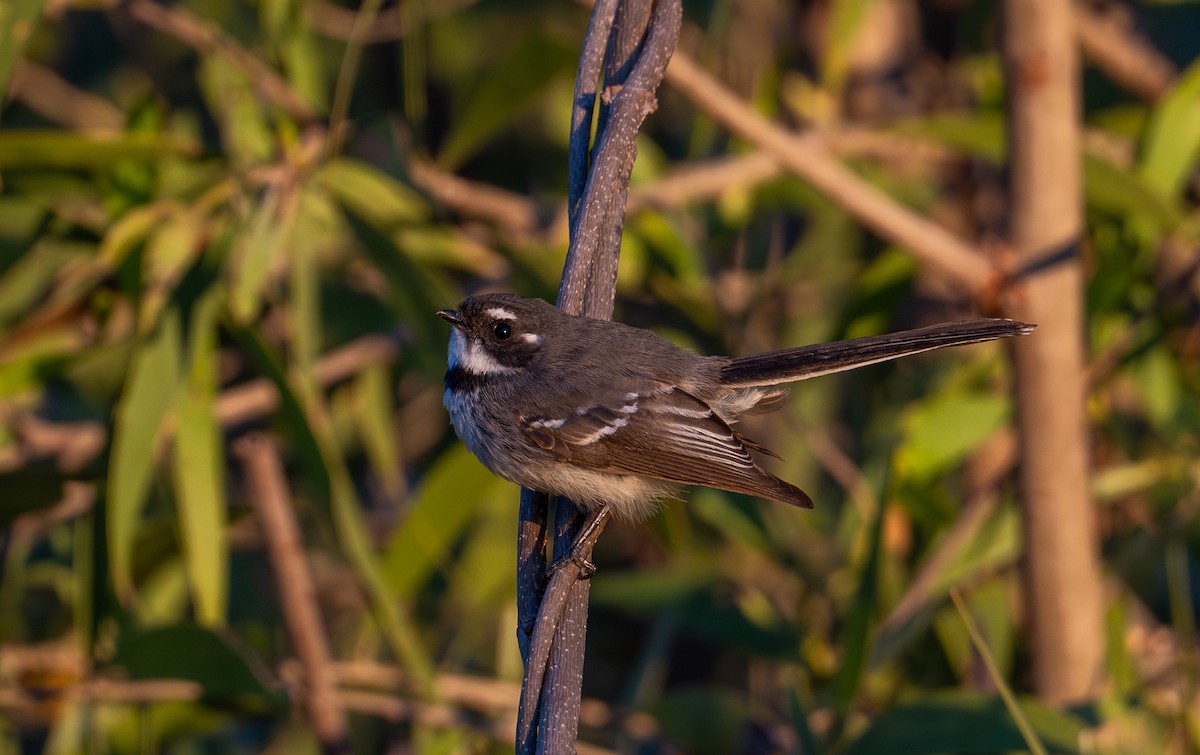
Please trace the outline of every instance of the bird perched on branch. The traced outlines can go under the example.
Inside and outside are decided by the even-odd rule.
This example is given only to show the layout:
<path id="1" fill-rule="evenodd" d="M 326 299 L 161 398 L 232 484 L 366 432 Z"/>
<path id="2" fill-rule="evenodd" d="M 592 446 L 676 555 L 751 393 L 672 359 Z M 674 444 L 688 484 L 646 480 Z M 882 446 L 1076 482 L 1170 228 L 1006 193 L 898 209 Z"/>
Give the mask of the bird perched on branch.
<path id="1" fill-rule="evenodd" d="M 1035 326 L 1005 319 L 978 319 L 844 341 L 780 350 L 744 357 L 702 356 L 680 347 L 653 332 L 615 322 L 568 315 L 546 302 L 503 293 L 469 297 L 455 309 L 436 313 L 452 325 L 444 397 L 455 431 L 491 472 L 527 488 L 565 497 L 592 511 L 606 506 L 619 518 L 638 519 L 652 514 L 658 500 L 673 493 L 680 484 L 701 485 L 812 508 L 812 501 L 804 491 L 760 468 L 751 452 L 775 455 L 740 433 L 735 425 L 743 415 L 777 409 L 786 393 L 784 384 L 931 350 L 1029 334 Z"/>

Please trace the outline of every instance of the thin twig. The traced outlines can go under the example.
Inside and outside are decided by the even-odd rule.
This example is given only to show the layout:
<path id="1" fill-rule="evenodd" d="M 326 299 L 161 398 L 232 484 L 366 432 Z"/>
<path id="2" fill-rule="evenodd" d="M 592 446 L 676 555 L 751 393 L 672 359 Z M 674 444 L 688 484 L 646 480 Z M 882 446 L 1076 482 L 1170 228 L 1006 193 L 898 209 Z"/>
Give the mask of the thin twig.
<path id="1" fill-rule="evenodd" d="M 285 474 L 278 450 L 265 435 L 254 433 L 239 440 L 233 449 L 243 463 L 251 501 L 257 513 L 264 540 L 275 576 L 281 612 L 304 672 L 305 689 L 304 704 L 316 738 L 326 753 L 349 751 L 347 724 L 339 697 L 331 657 L 316 598 L 316 591 L 309 572 Z"/>
<path id="2" fill-rule="evenodd" d="M 636 152 L 636 136 L 642 122 L 657 106 L 655 92 L 674 50 L 681 21 L 681 10 L 678 2 L 656 2 L 646 42 L 637 61 L 625 82 L 611 82 L 610 87 L 621 86 L 612 102 L 612 110 L 603 133 L 598 133 L 592 168 L 588 175 L 588 192 L 599 192 L 598 201 L 586 201 L 571 225 L 571 241 L 559 294 L 559 307 L 570 313 L 605 319 L 611 318 L 615 295 L 615 280 L 628 184 Z"/>
<path id="3" fill-rule="evenodd" d="M 981 632 L 956 588 L 951 588 L 950 597 L 963 622 L 972 643 L 984 662 L 1009 713 L 1033 755 L 1047 755 L 1046 749 L 1003 677 L 993 656 L 985 641 Z"/>
<path id="4" fill-rule="evenodd" d="M 585 38 L 574 90 L 568 153 L 569 169 L 568 180 L 568 212 L 572 227 L 581 208 L 581 203 L 589 178 L 592 123 L 604 59 L 619 0 L 600 0 L 593 8 Z"/>

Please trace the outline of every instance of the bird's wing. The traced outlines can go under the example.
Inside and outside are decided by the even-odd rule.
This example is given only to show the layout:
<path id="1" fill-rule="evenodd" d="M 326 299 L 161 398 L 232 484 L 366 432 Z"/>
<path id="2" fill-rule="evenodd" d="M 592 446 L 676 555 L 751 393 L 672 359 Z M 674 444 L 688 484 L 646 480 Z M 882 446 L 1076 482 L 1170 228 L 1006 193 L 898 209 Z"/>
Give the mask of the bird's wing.
<path id="1" fill-rule="evenodd" d="M 615 474 L 629 474 L 675 482 L 702 485 L 772 499 L 807 508 L 812 507 L 812 501 L 802 490 L 762 470 L 753 460 L 748 449 L 765 450 L 740 436 L 703 401 L 675 386 L 657 382 L 652 387 L 619 395 L 615 399 L 580 409 L 565 417 L 522 417 L 523 428 L 531 442 L 565 462 Z"/>

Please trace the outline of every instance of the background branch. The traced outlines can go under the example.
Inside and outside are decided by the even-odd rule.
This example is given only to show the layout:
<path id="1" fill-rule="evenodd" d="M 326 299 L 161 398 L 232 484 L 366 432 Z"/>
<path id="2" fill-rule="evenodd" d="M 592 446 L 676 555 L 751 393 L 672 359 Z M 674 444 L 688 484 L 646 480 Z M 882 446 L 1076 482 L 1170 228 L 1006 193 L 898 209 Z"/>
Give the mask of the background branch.
<path id="1" fill-rule="evenodd" d="M 719 81 L 704 71 L 686 54 L 678 52 L 667 69 L 667 81 L 699 109 L 709 114 L 729 130 L 770 154 L 787 169 L 844 208 L 875 233 L 901 246 L 919 260 L 948 276 L 976 297 L 983 295 L 997 283 L 997 275 L 988 259 L 980 250 L 961 240 L 936 223 L 904 207 L 834 159 L 816 135 L 795 135 L 761 115 L 741 100 Z"/>
<path id="2" fill-rule="evenodd" d="M 1133 31 L 1128 8 L 1114 4 L 1102 10 L 1081 0 L 1072 3 L 1072 17 L 1075 34 L 1084 57 L 1115 82 L 1137 96 L 1150 101 L 1157 100 L 1171 85 L 1177 73 L 1174 65 L 1159 51 Z"/>
<path id="3" fill-rule="evenodd" d="M 1075 46 L 1071 44 L 1072 6 L 1067 0 L 1009 0 L 1005 5 L 1003 45 L 1008 103 L 1010 242 L 1020 266 L 1039 271 L 1023 281 L 1005 298 L 1005 310 L 1010 317 L 1040 324 L 1036 336 L 1013 343 L 1020 447 L 1020 498 L 1023 516 L 1025 586 L 1030 618 L 1035 687 L 1044 699 L 1058 703 L 1083 699 L 1098 688 L 1103 666 L 1102 586 L 1098 560 L 1095 512 L 1089 490 L 1089 441 L 1085 411 L 1084 300 L 1080 240 L 1083 219 L 1079 129 L 1078 68 Z"/>
<path id="4" fill-rule="evenodd" d="M 280 608 L 304 673 L 304 706 L 315 735 L 325 753 L 346 753 L 350 752 L 347 724 L 336 686 L 336 678 L 311 576 L 305 559 L 301 535 L 293 514 L 293 507 L 281 459 L 273 443 L 264 435 L 255 433 L 240 439 L 234 449 L 243 463 L 251 500 L 254 506 L 274 573 Z"/>

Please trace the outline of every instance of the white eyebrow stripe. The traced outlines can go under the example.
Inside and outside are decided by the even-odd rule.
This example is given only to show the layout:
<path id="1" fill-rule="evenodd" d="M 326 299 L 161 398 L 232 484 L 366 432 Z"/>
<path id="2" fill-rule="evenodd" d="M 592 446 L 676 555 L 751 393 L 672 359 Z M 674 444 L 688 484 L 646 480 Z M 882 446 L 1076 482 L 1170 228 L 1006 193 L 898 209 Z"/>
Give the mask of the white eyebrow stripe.
<path id="1" fill-rule="evenodd" d="M 502 320 L 516 320 L 516 315 L 511 311 L 501 307 L 495 307 L 486 310 L 486 314 L 495 319 Z"/>

